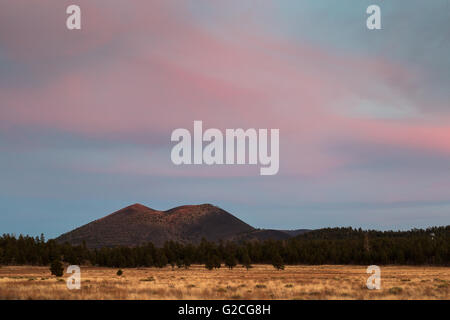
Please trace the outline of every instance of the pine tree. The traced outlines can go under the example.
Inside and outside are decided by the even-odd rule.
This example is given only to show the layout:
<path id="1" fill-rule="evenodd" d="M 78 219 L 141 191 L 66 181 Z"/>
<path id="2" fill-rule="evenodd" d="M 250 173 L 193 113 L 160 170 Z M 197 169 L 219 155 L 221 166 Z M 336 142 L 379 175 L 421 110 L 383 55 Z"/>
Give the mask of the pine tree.
<path id="1" fill-rule="evenodd" d="M 243 253 L 242 260 L 242 264 L 248 271 L 251 267 L 251 261 L 249 256 L 247 250 Z"/>
<path id="2" fill-rule="evenodd" d="M 206 260 L 205 264 L 205 268 L 209 270 L 212 270 L 214 267 L 214 260 L 212 256 L 210 254 Z"/>
<path id="3" fill-rule="evenodd" d="M 272 265 L 278 270 L 284 270 L 284 263 L 282 258 L 279 253 L 277 253 L 273 256 L 272 261 Z"/>
<path id="4" fill-rule="evenodd" d="M 234 255 L 230 253 L 225 258 L 225 264 L 230 270 L 234 267 L 235 267 L 237 263 L 236 259 Z"/>
<path id="5" fill-rule="evenodd" d="M 161 268 L 165 267 L 168 263 L 168 260 L 166 256 L 163 251 L 164 250 L 157 250 L 156 254 L 155 265 L 156 267 Z"/>
<path id="6" fill-rule="evenodd" d="M 191 263 L 191 261 L 189 257 L 187 256 L 185 256 L 183 261 L 185 269 L 188 269 L 190 267 Z"/>
<path id="7" fill-rule="evenodd" d="M 221 261 L 219 257 L 220 256 L 214 255 L 213 256 L 213 260 L 214 268 L 218 269 L 219 268 L 221 267 Z"/>

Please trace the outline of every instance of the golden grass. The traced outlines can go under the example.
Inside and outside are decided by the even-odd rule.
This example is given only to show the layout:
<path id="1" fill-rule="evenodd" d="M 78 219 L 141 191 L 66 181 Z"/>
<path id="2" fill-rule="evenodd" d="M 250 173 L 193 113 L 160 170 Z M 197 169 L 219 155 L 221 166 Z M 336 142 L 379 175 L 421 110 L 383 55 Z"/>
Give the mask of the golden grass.
<path id="1" fill-rule="evenodd" d="M 449 299 L 450 267 L 440 267 L 381 266 L 381 290 L 367 290 L 366 285 L 367 275 L 365 266 L 326 265 L 322 266 L 288 266 L 282 271 L 275 270 L 272 266 L 256 265 L 248 271 L 240 266 L 231 270 L 224 267 L 210 271 L 201 266 L 193 266 L 189 269 L 151 268 L 123 269 L 123 276 L 116 276 L 117 269 L 92 267 L 81 267 L 81 290 L 67 290 L 65 278 L 51 276 L 48 267 L 14 266 L 5 266 L 0 268 L 0 299 Z"/>

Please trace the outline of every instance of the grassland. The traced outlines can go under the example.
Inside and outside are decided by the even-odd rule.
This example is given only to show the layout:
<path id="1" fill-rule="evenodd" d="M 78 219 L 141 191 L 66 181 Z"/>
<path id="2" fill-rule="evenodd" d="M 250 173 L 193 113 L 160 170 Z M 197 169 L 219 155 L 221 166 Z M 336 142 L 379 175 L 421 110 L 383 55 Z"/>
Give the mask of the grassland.
<path id="1" fill-rule="evenodd" d="M 116 275 L 118 269 L 91 267 L 81 267 L 81 290 L 68 290 L 66 286 L 66 277 L 59 278 L 50 275 L 49 269 L 45 267 L 23 266 L 4 266 L 0 268 L 0 299 L 450 299 L 450 267 L 436 267 L 381 266 L 381 290 L 367 290 L 366 285 L 367 275 L 365 266 L 342 266 L 338 265 L 308 266 L 287 266 L 285 270 L 279 271 L 270 266 L 256 265 L 248 271 L 240 266 L 231 270 L 224 268 L 209 271 L 202 266 L 193 266 L 189 269 L 151 268 L 123 269 L 123 276 Z"/>

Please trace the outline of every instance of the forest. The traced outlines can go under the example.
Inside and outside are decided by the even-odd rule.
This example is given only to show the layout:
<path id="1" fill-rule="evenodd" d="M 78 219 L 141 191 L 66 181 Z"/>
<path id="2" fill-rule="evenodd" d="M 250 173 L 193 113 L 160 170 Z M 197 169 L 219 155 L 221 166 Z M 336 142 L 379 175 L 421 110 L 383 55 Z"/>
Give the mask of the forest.
<path id="1" fill-rule="evenodd" d="M 285 265 L 305 264 L 312 265 L 330 264 L 379 265 L 431 265 L 450 266 L 450 226 L 406 231 L 377 231 L 348 228 L 329 228 L 316 230 L 285 240 L 246 241 L 240 242 L 209 242 L 204 239 L 198 244 L 186 244 L 169 241 L 159 248 L 150 243 L 132 247 L 97 248 L 93 249 L 87 248 L 85 244 L 75 246 L 68 243 L 58 243 L 54 240 L 46 241 L 44 237 L 17 236 L 6 234 L 0 237 L 0 265 L 49 265 L 56 261 L 76 265 L 88 265 L 120 268 L 133 267 L 163 267 L 167 266 L 188 268 L 192 264 L 202 264 L 209 269 L 220 268 L 221 265 L 232 268 L 238 265 L 250 268 L 252 264 L 271 264 L 278 269 L 283 269 Z"/>

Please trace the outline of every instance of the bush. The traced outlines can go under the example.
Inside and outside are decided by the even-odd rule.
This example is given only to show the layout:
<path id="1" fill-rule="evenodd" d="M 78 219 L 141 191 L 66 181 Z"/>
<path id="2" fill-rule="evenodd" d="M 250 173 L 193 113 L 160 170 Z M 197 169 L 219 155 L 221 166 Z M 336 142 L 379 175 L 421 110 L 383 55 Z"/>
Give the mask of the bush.
<path id="1" fill-rule="evenodd" d="M 249 256 L 248 253 L 249 252 L 245 252 L 243 256 L 242 257 L 242 263 L 243 267 L 244 267 L 248 270 L 252 267 L 251 265 L 251 261 Z"/>
<path id="2" fill-rule="evenodd" d="M 393 287 L 391 288 L 390 288 L 388 292 L 391 294 L 397 295 L 398 294 L 402 293 L 403 289 L 400 287 Z"/>
<path id="3" fill-rule="evenodd" d="M 209 270 L 212 270 L 214 268 L 214 264 L 212 260 L 213 259 L 208 259 L 205 264 L 205 268 Z"/>
<path id="4" fill-rule="evenodd" d="M 277 252 L 272 259 L 272 265 L 278 270 L 284 270 L 284 264 L 283 260 L 279 254 Z"/>
<path id="5" fill-rule="evenodd" d="M 51 274 L 56 276 L 59 277 L 63 276 L 64 272 L 64 269 L 62 264 L 60 260 L 53 260 L 51 263 L 50 268 Z"/>
<path id="6" fill-rule="evenodd" d="M 141 279 L 140 280 L 140 281 L 147 282 L 151 281 L 155 281 L 154 277 L 147 277 L 149 278 Z"/>
<path id="7" fill-rule="evenodd" d="M 119 269 L 116 274 L 119 276 L 121 276 L 123 273 L 124 272 L 120 269 Z"/>
<path id="8" fill-rule="evenodd" d="M 225 264 L 230 270 L 234 267 L 235 267 L 237 263 L 236 258 L 232 255 L 228 255 L 225 259 Z"/>
<path id="9" fill-rule="evenodd" d="M 209 255 L 205 264 L 205 268 L 209 269 L 207 270 L 211 270 L 214 268 L 219 268 L 221 267 L 221 263 L 220 258 L 216 255 Z"/>

